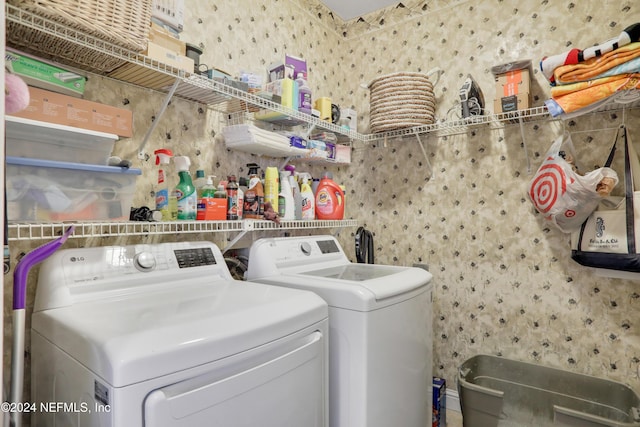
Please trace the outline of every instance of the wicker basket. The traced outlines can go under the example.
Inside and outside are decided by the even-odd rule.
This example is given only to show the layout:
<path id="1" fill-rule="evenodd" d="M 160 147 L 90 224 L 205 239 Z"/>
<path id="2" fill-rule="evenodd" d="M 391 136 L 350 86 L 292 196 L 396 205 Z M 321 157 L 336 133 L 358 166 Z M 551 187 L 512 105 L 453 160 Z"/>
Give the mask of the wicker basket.
<path id="1" fill-rule="evenodd" d="M 436 100 L 433 89 L 438 80 L 434 83 L 430 79 L 430 75 L 438 71 L 438 79 L 440 70 L 436 69 L 426 74 L 410 72 L 398 72 L 378 77 L 369 84 L 370 94 L 370 131 L 376 133 L 430 124 L 434 123 L 435 119 Z"/>
<path id="2" fill-rule="evenodd" d="M 69 27 L 104 41 L 133 52 L 141 52 L 146 50 L 152 9 L 152 0 L 7 0 L 7 3 L 42 17 Z M 86 66 L 99 71 L 110 71 L 125 62 L 112 56 L 97 51 L 91 48 L 83 47 L 62 38 L 54 37 L 10 21 L 7 26 L 7 44 L 18 46 L 27 50 L 43 53 L 51 57 Z"/>

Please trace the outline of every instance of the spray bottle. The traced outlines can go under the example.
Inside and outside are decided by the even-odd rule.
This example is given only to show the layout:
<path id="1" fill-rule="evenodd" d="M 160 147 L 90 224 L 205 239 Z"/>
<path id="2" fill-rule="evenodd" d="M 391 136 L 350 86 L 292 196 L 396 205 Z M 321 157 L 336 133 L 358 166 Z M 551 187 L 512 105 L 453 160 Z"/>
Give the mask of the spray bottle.
<path id="1" fill-rule="evenodd" d="M 173 154 L 169 149 L 159 149 L 154 151 L 154 155 L 156 156 L 155 162 L 156 166 L 159 166 L 158 171 L 157 184 L 155 192 L 155 210 L 160 212 L 162 216 L 162 221 L 169 221 L 172 219 L 169 205 L 169 187 L 165 167 L 164 165 L 168 165 Z"/>
<path id="2" fill-rule="evenodd" d="M 264 213 L 264 192 L 262 183 L 258 173 L 259 164 L 251 163 L 246 165 L 249 169 L 249 179 L 248 188 L 245 192 L 244 197 L 244 218 L 263 219 Z"/>
<path id="3" fill-rule="evenodd" d="M 302 219 L 302 199 L 300 191 L 300 187 L 298 181 L 298 174 L 295 170 L 295 166 L 291 165 L 287 165 L 284 169 L 290 172 L 289 179 L 291 189 L 294 203 L 294 216 L 296 220 Z"/>
<path id="4" fill-rule="evenodd" d="M 279 208 L 278 213 L 281 218 L 287 220 L 291 220 L 295 219 L 295 208 L 292 190 L 290 180 L 290 172 L 285 170 L 280 172 L 280 184 L 281 190 L 280 190 L 278 206 Z"/>
<path id="5" fill-rule="evenodd" d="M 302 203 L 302 213 L 301 220 L 315 220 L 315 197 L 310 184 L 311 176 L 309 173 L 304 172 L 299 174 L 302 180 L 302 184 L 300 190 L 301 197 Z"/>
<path id="6" fill-rule="evenodd" d="M 189 172 L 190 160 L 187 156 L 178 156 L 173 158 L 179 175 L 180 180 L 175 189 L 175 192 L 177 200 L 177 220 L 195 220 L 197 215 L 197 195 Z"/>

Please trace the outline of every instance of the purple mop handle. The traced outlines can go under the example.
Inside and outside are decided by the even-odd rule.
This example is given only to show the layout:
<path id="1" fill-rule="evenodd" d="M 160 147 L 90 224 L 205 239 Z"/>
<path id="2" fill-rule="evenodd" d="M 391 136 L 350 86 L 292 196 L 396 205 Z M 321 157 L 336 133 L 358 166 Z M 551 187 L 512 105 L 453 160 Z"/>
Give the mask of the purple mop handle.
<path id="1" fill-rule="evenodd" d="M 28 273 L 33 266 L 44 260 L 54 253 L 68 238 L 74 232 L 74 227 L 72 224 L 65 232 L 62 236 L 53 241 L 47 243 L 33 250 L 26 255 L 18 262 L 14 271 L 13 300 L 13 310 L 25 309 L 26 305 L 26 293 Z"/>

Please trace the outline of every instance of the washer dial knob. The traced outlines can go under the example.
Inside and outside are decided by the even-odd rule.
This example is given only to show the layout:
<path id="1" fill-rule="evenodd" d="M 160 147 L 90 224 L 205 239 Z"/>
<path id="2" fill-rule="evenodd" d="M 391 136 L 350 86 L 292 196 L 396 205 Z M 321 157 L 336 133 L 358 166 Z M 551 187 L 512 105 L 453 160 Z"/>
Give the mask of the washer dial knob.
<path id="1" fill-rule="evenodd" d="M 153 254 L 149 252 L 141 252 L 136 254 L 134 258 L 134 264 L 137 269 L 144 272 L 152 271 L 156 266 L 156 262 L 155 258 Z"/>
<path id="2" fill-rule="evenodd" d="M 311 255 L 311 251 L 312 251 L 311 245 L 307 242 L 303 242 L 302 244 L 301 242 L 300 248 L 303 254 L 308 256 Z"/>

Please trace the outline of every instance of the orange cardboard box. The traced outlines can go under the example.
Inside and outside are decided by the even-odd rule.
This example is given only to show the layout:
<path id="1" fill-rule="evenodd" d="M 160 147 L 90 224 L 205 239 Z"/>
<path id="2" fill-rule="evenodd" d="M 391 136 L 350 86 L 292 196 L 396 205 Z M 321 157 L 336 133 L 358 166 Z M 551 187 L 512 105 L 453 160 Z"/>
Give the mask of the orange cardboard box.
<path id="1" fill-rule="evenodd" d="M 494 74 L 495 84 L 494 113 L 504 113 L 514 111 L 527 109 L 531 107 L 531 60 L 524 60 L 492 67 L 492 73 Z"/>
<path id="2" fill-rule="evenodd" d="M 199 198 L 197 202 L 198 206 L 197 215 L 197 220 L 226 220 L 227 210 L 227 198 L 220 198 L 206 197 L 204 198 Z"/>
<path id="3" fill-rule="evenodd" d="M 12 115 L 18 117 L 81 128 L 91 130 L 115 134 L 122 137 L 131 137 L 133 133 L 133 115 L 131 111 L 65 95 L 29 86 L 30 102 L 27 108 Z"/>
<path id="4" fill-rule="evenodd" d="M 509 71 L 495 77 L 496 85 L 496 99 L 500 99 L 502 97 L 506 97 L 523 93 L 528 93 L 531 91 L 530 86 L 530 72 L 528 68 Z"/>

